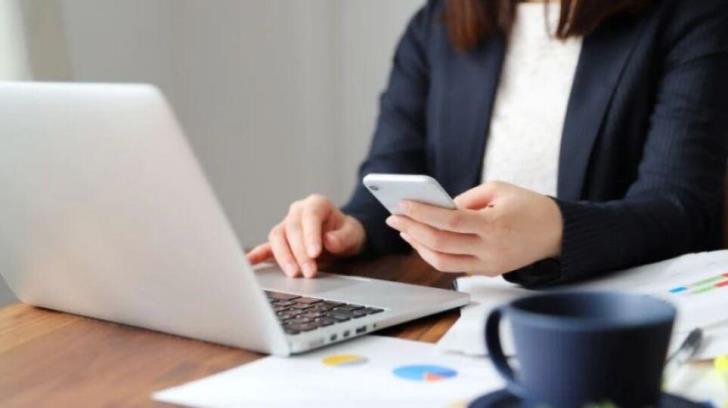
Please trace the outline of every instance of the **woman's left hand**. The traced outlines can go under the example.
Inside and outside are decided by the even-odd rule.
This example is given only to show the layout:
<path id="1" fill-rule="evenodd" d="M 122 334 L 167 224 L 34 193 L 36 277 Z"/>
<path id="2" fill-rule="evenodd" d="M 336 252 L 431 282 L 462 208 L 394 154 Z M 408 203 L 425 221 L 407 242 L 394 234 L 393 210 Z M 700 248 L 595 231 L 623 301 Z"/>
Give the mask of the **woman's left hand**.
<path id="1" fill-rule="evenodd" d="M 410 244 L 426 262 L 442 272 L 463 272 L 495 276 L 515 270 L 546 258 L 554 258 L 560 256 L 563 227 L 562 215 L 555 201 L 548 197 L 511 184 L 500 182 L 489 182 L 471 189 L 455 198 L 456 210 L 445 209 L 411 201 L 400 203 L 405 214 L 390 216 L 387 220 L 387 224 L 400 232 L 401 237 Z"/>

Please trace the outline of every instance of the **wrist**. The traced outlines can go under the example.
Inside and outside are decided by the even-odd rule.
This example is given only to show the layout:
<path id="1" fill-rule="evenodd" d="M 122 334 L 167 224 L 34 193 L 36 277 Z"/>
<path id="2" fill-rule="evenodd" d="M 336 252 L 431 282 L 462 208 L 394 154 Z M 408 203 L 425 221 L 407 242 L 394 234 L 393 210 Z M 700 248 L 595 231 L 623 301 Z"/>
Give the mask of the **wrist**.
<path id="1" fill-rule="evenodd" d="M 355 237 L 354 244 L 351 253 L 353 255 L 358 255 L 362 253 L 365 247 L 366 239 L 366 230 L 362 222 L 355 217 L 350 215 L 346 215 L 348 221 L 352 223 Z"/>
<path id="2" fill-rule="evenodd" d="M 560 208 L 554 199 L 549 196 L 545 196 L 547 199 L 548 214 L 549 235 L 546 258 L 560 258 L 561 255 L 564 225 L 563 216 Z"/>

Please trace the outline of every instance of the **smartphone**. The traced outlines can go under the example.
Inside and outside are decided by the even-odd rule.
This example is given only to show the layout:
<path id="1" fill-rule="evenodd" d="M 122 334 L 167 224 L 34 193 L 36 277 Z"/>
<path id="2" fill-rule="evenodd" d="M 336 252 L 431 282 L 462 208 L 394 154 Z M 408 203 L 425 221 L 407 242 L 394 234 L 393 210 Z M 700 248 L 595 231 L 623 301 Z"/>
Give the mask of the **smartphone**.
<path id="1" fill-rule="evenodd" d="M 405 200 L 415 201 L 448 209 L 457 209 L 453 200 L 440 184 L 432 177 L 425 175 L 391 174 L 372 173 L 367 175 L 363 179 L 363 184 L 391 214 L 402 214 L 399 203 Z"/>

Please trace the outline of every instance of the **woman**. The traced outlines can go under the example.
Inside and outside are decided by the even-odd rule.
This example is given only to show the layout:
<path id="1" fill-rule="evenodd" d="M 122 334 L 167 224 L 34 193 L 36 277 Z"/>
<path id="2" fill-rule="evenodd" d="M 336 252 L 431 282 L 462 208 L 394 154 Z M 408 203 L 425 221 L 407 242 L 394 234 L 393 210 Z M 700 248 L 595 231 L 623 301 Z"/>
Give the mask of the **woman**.
<path id="1" fill-rule="evenodd" d="M 388 86 L 381 98 L 380 113 L 371 149 L 359 173 L 417 173 L 433 175 L 456 198 L 457 210 L 446 210 L 408 201 L 405 216 L 390 216 L 359 183 L 349 203 L 339 210 L 324 197 L 314 195 L 292 204 L 287 217 L 270 232 L 269 241 L 247 254 L 253 264 L 274 256 L 287 275 L 314 277 L 320 257 L 372 256 L 414 248 L 424 260 L 441 271 L 499 275 L 526 286 L 558 283 L 695 251 L 719 248 L 723 180 L 725 171 L 728 128 L 728 3 L 723 0 L 563 0 L 546 5 L 510 0 L 451 0 L 428 2 L 412 19 L 398 46 Z"/>

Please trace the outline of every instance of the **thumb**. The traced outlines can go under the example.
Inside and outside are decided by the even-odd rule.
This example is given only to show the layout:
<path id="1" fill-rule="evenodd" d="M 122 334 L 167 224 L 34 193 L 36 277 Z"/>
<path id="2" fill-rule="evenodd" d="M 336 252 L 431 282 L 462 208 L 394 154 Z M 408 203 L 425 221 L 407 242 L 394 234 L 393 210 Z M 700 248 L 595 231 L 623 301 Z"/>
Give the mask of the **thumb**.
<path id="1" fill-rule="evenodd" d="M 353 253 L 358 249 L 361 240 L 356 226 L 350 219 L 341 224 L 339 228 L 327 231 L 324 235 L 324 246 L 328 252 L 338 255 L 344 255 L 349 253 Z"/>
<path id="2" fill-rule="evenodd" d="M 457 196 L 454 200 L 455 203 L 458 208 L 467 209 L 481 209 L 487 207 L 496 197 L 498 189 L 498 184 L 493 182 L 489 182 L 475 187 Z"/>

